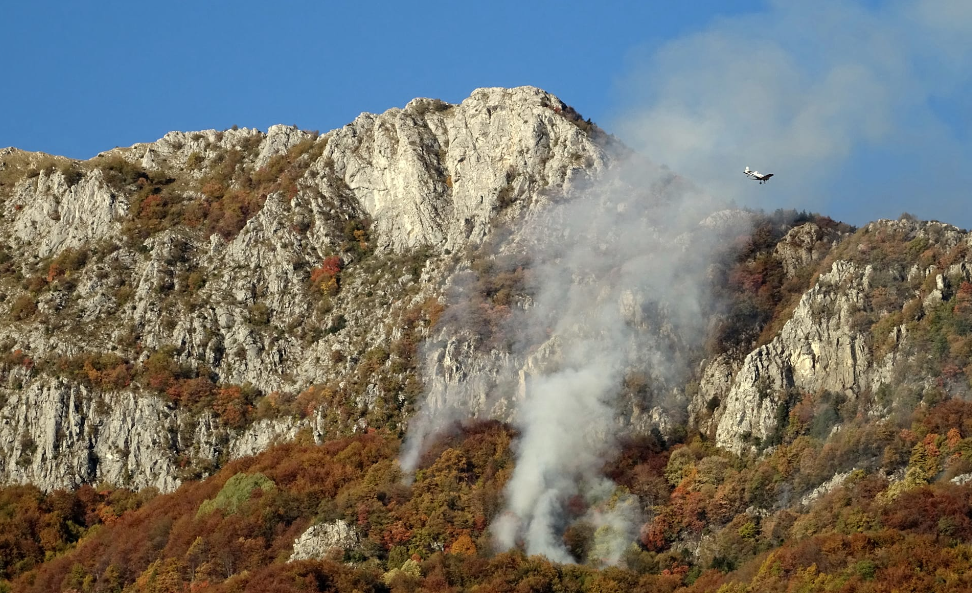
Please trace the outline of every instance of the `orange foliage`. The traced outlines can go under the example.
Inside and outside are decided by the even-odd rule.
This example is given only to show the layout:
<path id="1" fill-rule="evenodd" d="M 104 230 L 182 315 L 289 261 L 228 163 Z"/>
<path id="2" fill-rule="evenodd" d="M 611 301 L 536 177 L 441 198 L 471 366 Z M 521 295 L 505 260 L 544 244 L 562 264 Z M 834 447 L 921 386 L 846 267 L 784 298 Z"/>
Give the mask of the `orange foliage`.
<path id="1" fill-rule="evenodd" d="M 343 262 L 339 256 L 329 256 L 323 260 L 322 265 L 311 271 L 310 280 L 311 285 L 316 287 L 326 294 L 332 295 L 337 294 L 339 287 L 339 275 L 343 268 Z"/>
<path id="2" fill-rule="evenodd" d="M 893 501 L 883 497 L 889 483 L 881 473 L 856 473 L 808 507 L 780 508 L 781 494 L 796 498 L 833 474 L 829 463 L 859 449 L 877 455 L 892 442 L 906 443 L 919 460 L 967 450 L 969 443 L 962 436 L 965 407 L 941 404 L 917 411 L 911 430 L 868 431 L 849 423 L 825 445 L 805 435 L 780 444 L 772 454 L 746 459 L 725 455 L 700 438 L 679 446 L 676 461 L 685 460 L 674 489 L 664 478 L 671 451 L 660 437 L 624 441 L 617 459 L 605 469 L 611 477 L 650 503 L 652 520 L 641 528 L 640 545 L 628 549 L 617 568 L 558 564 L 514 550 L 487 557 L 488 524 L 503 508 L 502 490 L 510 474 L 512 431 L 496 421 L 466 425 L 430 444 L 410 485 L 406 485 L 395 461 L 400 443 L 383 429 L 314 445 L 279 445 L 255 457 L 235 460 L 206 480 L 186 483 L 179 491 L 139 504 L 88 488 L 57 497 L 23 489 L 17 491 L 14 514 L 8 512 L 0 489 L 0 559 L 11 550 L 35 563 L 16 568 L 14 589 L 26 591 L 59 590 L 88 580 L 91 590 L 150 590 L 161 587 L 199 591 L 314 590 L 409 591 L 436 590 L 531 591 L 710 591 L 725 585 L 728 590 L 813 591 L 961 590 L 972 586 L 972 560 L 963 543 L 972 540 L 972 487 L 939 483 L 902 490 Z M 287 562 L 294 540 L 314 522 L 339 519 L 358 526 L 362 547 L 319 561 Z M 232 475 L 262 473 L 275 487 L 254 490 L 236 508 L 198 514 L 202 501 L 214 499 Z M 221 386 L 212 393 L 212 406 L 244 411 L 249 397 L 244 386 Z M 674 546 L 697 541 L 700 531 L 709 534 L 697 557 Z M 571 532 L 570 549 L 581 556 L 588 543 L 580 529 Z M 400 567 L 412 555 L 420 565 L 384 578 L 387 570 Z M 568 501 L 573 516 L 585 516 L 584 499 Z M 101 524 L 81 538 L 64 516 L 85 527 Z M 162 374 L 168 367 L 161 356 L 149 365 Z M 932 430 L 952 417 L 960 423 L 945 430 Z M 321 390 L 302 401 L 320 405 Z M 10 516 L 30 527 L 3 522 Z"/>
<path id="3" fill-rule="evenodd" d="M 472 539 L 468 533 L 464 533 L 454 542 L 450 548 L 450 553 L 466 556 L 473 556 L 477 553 L 477 549 Z"/>

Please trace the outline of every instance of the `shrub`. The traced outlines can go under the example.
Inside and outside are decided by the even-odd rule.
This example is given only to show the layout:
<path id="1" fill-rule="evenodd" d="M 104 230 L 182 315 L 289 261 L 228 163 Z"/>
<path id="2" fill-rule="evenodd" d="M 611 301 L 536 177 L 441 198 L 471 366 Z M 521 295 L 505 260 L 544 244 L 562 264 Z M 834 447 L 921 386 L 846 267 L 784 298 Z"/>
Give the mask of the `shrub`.
<path id="1" fill-rule="evenodd" d="M 132 378 L 133 365 L 125 359 L 113 353 L 86 353 L 76 356 L 59 358 L 53 361 L 53 367 L 58 374 L 91 388 L 107 391 L 124 388 L 131 384 Z"/>
<path id="2" fill-rule="evenodd" d="M 84 177 L 84 173 L 74 161 L 66 161 L 58 164 L 57 169 L 60 174 L 64 177 L 65 181 L 69 187 L 76 185 Z"/>
<path id="3" fill-rule="evenodd" d="M 199 169 L 202 165 L 205 159 L 198 151 L 193 151 L 187 158 L 186 164 L 186 168 L 191 170 L 195 170 Z"/>
<path id="4" fill-rule="evenodd" d="M 206 235 L 218 234 L 228 241 L 233 239 L 243 228 L 248 221 L 260 211 L 266 199 L 266 195 L 256 195 L 240 190 L 232 190 L 223 192 L 221 196 L 211 198 L 202 204 L 204 215 Z"/>
<path id="5" fill-rule="evenodd" d="M 216 390 L 213 405 L 213 410 L 222 420 L 227 425 L 234 428 L 242 428 L 251 418 L 254 412 L 253 404 L 261 392 L 248 383 L 243 385 L 223 385 Z"/>
<path id="6" fill-rule="evenodd" d="M 344 329 L 347 325 L 347 321 L 346 317 L 342 314 L 336 315 L 331 323 L 326 330 L 328 334 L 335 334 L 339 332 Z"/>
<path id="7" fill-rule="evenodd" d="M 343 262 L 339 256 L 334 255 L 325 258 L 320 266 L 311 271 L 310 280 L 311 286 L 329 296 L 333 296 L 338 293 L 340 286 L 340 274 L 343 268 Z"/>
<path id="8" fill-rule="evenodd" d="M 30 319 L 36 314 L 37 310 L 36 302 L 32 296 L 28 295 L 19 295 L 11 306 L 10 315 L 15 321 L 24 321 Z"/>
<path id="9" fill-rule="evenodd" d="M 83 269 L 87 262 L 90 254 L 86 248 L 66 248 L 57 255 L 48 267 L 47 278 L 47 282 L 50 283 L 57 279 L 76 271 Z"/>
<path id="10" fill-rule="evenodd" d="M 148 180 L 149 176 L 141 167 L 117 155 L 98 157 L 93 161 L 95 166 L 102 170 L 106 180 L 111 185 L 123 188 L 133 185 L 141 179 Z"/>
<path id="11" fill-rule="evenodd" d="M 239 509 L 253 494 L 258 489 L 265 493 L 275 488 L 275 483 L 262 473 L 249 474 L 237 473 L 228 479 L 215 498 L 205 500 L 200 506 L 196 515 L 200 517 L 221 508 L 226 514 L 236 513 Z"/>
<path id="12" fill-rule="evenodd" d="M 370 220 L 364 219 L 351 219 L 345 225 L 343 231 L 345 241 L 342 245 L 342 251 L 354 254 L 359 257 L 367 255 L 370 251 L 370 228 L 371 224 Z"/>
<path id="13" fill-rule="evenodd" d="M 268 324 L 272 316 L 272 313 L 266 304 L 262 302 L 259 302 L 249 307 L 249 323 L 256 326 L 264 326 Z"/>

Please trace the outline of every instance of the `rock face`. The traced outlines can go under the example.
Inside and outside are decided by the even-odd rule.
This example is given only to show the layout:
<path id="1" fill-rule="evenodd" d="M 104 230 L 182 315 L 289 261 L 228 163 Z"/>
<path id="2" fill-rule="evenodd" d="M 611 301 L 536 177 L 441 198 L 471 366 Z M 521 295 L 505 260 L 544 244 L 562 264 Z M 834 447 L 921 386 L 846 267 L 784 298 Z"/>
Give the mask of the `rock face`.
<path id="1" fill-rule="evenodd" d="M 179 453 L 179 415 L 167 410 L 162 400 L 136 397 L 132 394 L 111 394 L 102 399 L 87 398 L 77 387 L 34 383 L 30 387 L 9 398 L 4 406 L 0 436 L 6 446 L 0 466 L 8 482 L 43 484 L 47 488 L 74 488 L 85 482 L 129 483 L 134 487 L 154 487 L 167 492 L 177 485 L 177 468 L 175 461 Z M 213 457 L 212 443 L 203 455 Z"/>
<path id="2" fill-rule="evenodd" d="M 700 430 L 735 452 L 758 450 L 779 430 L 780 414 L 798 393 L 833 392 L 852 399 L 898 381 L 910 340 L 903 312 L 916 316 L 953 301 L 972 274 L 968 233 L 937 223 L 877 221 L 849 239 L 820 220 L 793 227 L 767 254 L 803 292 L 772 335 L 699 362 L 698 346 L 721 313 L 692 298 L 704 275 L 709 242 L 730 244 L 749 231 L 752 213 L 719 211 L 683 232 L 668 233 L 669 219 L 641 206 L 692 193 L 686 182 L 668 171 L 643 182 L 614 175 L 626 150 L 555 97 L 537 88 L 479 89 L 458 105 L 422 98 L 381 114 L 363 114 L 344 127 L 321 135 L 289 127 L 169 133 L 156 142 L 115 149 L 83 162 L 7 149 L 0 150 L 0 196 L 6 203 L 0 237 L 0 483 L 33 483 L 46 490 L 100 481 L 171 491 L 187 478 L 203 475 L 229 458 L 255 453 L 279 441 L 379 427 L 401 430 L 419 406 L 505 420 L 545 371 L 563 362 L 566 343 L 579 336 L 617 347 L 612 368 L 623 388 L 617 401 L 617 430 Z M 575 287 L 611 321 L 595 327 L 584 316 L 536 318 L 528 337 L 511 341 L 505 331 L 531 311 L 557 311 L 559 306 L 526 289 L 517 297 L 487 277 L 490 273 L 528 285 L 551 271 L 562 274 L 566 286 Z M 868 236 L 898 236 L 906 257 L 890 265 Z M 569 209 L 597 180 L 605 187 L 590 219 Z M 569 264 L 595 254 L 609 259 L 609 270 L 591 274 Z M 533 270 L 517 257 L 546 249 L 546 268 Z M 489 302 L 461 301 L 473 288 L 491 293 Z M 874 403 L 874 415 L 889 414 L 894 401 Z M 545 225 L 559 216 L 591 226 Z M 620 232 L 631 220 L 644 223 L 637 233 Z M 931 261 L 921 255 L 937 249 L 950 255 Z M 667 257 L 642 257 L 650 249 Z"/>
<path id="3" fill-rule="evenodd" d="M 320 418 L 261 420 L 239 433 L 225 429 L 212 414 L 194 414 L 167 403 L 162 399 L 131 391 L 92 393 L 80 386 L 58 381 L 33 381 L 27 387 L 8 396 L 0 414 L 0 438 L 4 444 L 0 467 L 7 483 L 32 483 L 50 489 L 72 489 L 84 483 L 102 483 L 123 484 L 136 489 L 151 487 L 164 492 L 174 490 L 183 479 L 197 477 L 201 468 L 212 467 L 215 462 L 255 454 L 275 443 L 291 440 L 301 428 L 319 441 L 323 437 Z"/>
<path id="4" fill-rule="evenodd" d="M 40 172 L 34 183 L 20 184 L 12 197 L 15 210 L 20 208 L 10 229 L 15 239 L 23 243 L 29 243 L 38 257 L 45 258 L 65 248 L 76 248 L 99 241 L 119 232 L 120 226 L 117 220 L 127 213 L 128 204 L 125 198 L 117 195 L 107 186 L 101 171 L 95 170 L 70 187 L 63 174 Z"/>
<path id="5" fill-rule="evenodd" d="M 610 139 L 551 95 L 533 87 L 478 90 L 458 106 L 423 98 L 378 115 L 364 114 L 342 128 L 320 136 L 288 126 L 272 126 L 266 134 L 250 129 L 169 133 L 156 142 L 108 151 L 85 163 L 5 148 L 0 155 L 0 196 L 6 200 L 8 214 L 0 220 L 0 342 L 9 359 L 0 374 L 0 483 L 31 482 L 47 490 L 99 481 L 166 491 L 232 456 L 249 454 L 304 431 L 319 439 L 337 422 L 357 430 L 378 414 L 400 423 L 411 402 L 398 392 L 417 374 L 408 352 L 428 331 L 428 316 L 458 263 L 453 255 L 482 242 L 494 227 L 541 209 L 553 197 L 562 198 L 607 167 Z M 262 399 L 243 402 L 252 410 L 260 402 L 263 418 L 241 430 L 226 426 L 223 417 L 176 405 L 181 395 L 141 372 L 159 352 L 193 376 L 204 373 L 218 385 L 239 385 L 257 391 Z M 310 386 L 324 386 L 313 393 L 342 392 L 365 416 L 335 419 L 334 412 L 316 405 L 300 409 L 293 398 Z M 323 290 L 314 270 L 335 253 L 341 261 L 340 285 Z M 126 363 L 112 370 L 122 377 L 109 389 L 97 361 L 109 355 Z M 235 200 L 251 194 L 261 202 L 240 225 Z M 375 366 L 358 371 L 363 360 Z"/>
<path id="6" fill-rule="evenodd" d="M 805 506 L 808 506 L 817 499 L 831 492 L 841 485 L 858 470 L 852 470 L 835 474 L 831 479 L 817 487 L 802 497 L 800 503 Z"/>
<path id="7" fill-rule="evenodd" d="M 867 239 L 872 236 L 899 237 L 900 245 L 889 249 L 907 249 L 913 258 L 933 245 L 945 253 L 959 254 L 963 260 L 972 236 L 946 224 L 882 220 L 870 224 L 859 232 L 861 242 L 838 254 L 802 297 L 780 332 L 770 342 L 742 355 L 723 355 L 704 365 L 699 390 L 690 407 L 694 421 L 703 431 L 713 432 L 717 445 L 739 452 L 749 451 L 772 436 L 786 419 L 785 411 L 799 394 L 834 393 L 851 401 L 866 392 L 872 394 L 895 383 L 916 385 L 918 389 L 935 379 L 918 373 L 905 377 L 899 376 L 908 363 L 909 342 L 903 316 L 898 326 L 879 323 L 900 314 L 902 305 L 889 305 L 889 295 L 897 294 L 905 310 L 920 318 L 926 310 L 953 297 L 953 285 L 970 279 L 967 261 L 952 262 L 944 272 L 933 265 L 923 268 L 907 263 L 884 263 L 883 269 L 860 261 L 869 258 L 873 248 Z M 775 247 L 788 276 L 822 258 L 821 241 L 829 241 L 816 224 L 795 228 Z M 878 417 L 890 411 L 884 403 L 872 409 Z M 882 344 L 882 356 L 875 357 L 875 344 Z M 890 330 L 890 335 L 872 333 Z"/>
<path id="8" fill-rule="evenodd" d="M 801 298 L 800 303 L 780 334 L 770 343 L 757 349 L 746 356 L 727 393 L 722 396 L 713 392 L 720 387 L 718 383 L 706 385 L 706 394 L 711 392 L 725 402 L 716 431 L 716 441 L 719 446 L 740 450 L 750 438 L 766 438 L 776 426 L 776 416 L 781 394 L 792 388 L 813 392 L 823 389 L 853 394 L 860 389 L 862 376 L 870 366 L 870 354 L 865 344 L 865 337 L 853 328 L 852 315 L 863 307 L 862 270 L 847 262 L 837 261 L 828 273 L 821 275 L 816 285 Z"/>
<path id="9" fill-rule="evenodd" d="M 794 227 L 777 245 L 775 249 L 775 256 L 781 260 L 786 274 L 791 277 L 797 274 L 799 270 L 804 269 L 824 258 L 838 238 L 835 232 L 825 230 L 813 222 Z"/>
<path id="10" fill-rule="evenodd" d="M 568 192 L 579 179 L 588 179 L 604 168 L 604 153 L 585 132 L 559 114 L 561 101 L 535 88 L 523 87 L 515 89 L 479 89 L 457 107 L 429 99 L 415 99 L 402 110 L 392 109 L 380 115 L 364 114 L 351 124 L 332 133 L 322 157 L 320 172 L 328 161 L 333 161 L 333 171 L 346 184 L 366 213 L 375 221 L 382 246 L 398 250 L 431 244 L 454 251 L 469 242 L 477 243 L 486 237 L 497 209 L 549 188 L 555 193 Z"/>
<path id="11" fill-rule="evenodd" d="M 313 559 L 323 559 L 336 550 L 342 552 L 356 549 L 360 544 L 360 537 L 352 526 L 342 519 L 333 522 L 314 525 L 302 534 L 294 543 L 294 549 L 289 561 Z"/>

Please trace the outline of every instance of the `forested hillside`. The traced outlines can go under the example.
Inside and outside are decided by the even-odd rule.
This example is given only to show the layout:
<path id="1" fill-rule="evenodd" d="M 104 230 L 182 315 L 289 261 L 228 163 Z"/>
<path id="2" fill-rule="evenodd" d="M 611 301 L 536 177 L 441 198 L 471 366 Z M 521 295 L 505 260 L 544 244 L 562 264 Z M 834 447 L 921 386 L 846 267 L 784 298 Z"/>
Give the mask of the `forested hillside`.
<path id="1" fill-rule="evenodd" d="M 459 105 L 424 98 L 324 134 L 283 127 L 181 133 L 80 161 L 4 148 L 0 157 L 0 508 L 0 591 L 915 591 L 972 589 L 972 267 L 969 232 L 905 215 L 856 228 L 812 212 L 729 209 L 668 169 L 643 160 L 551 94 L 527 88 L 478 90 Z"/>

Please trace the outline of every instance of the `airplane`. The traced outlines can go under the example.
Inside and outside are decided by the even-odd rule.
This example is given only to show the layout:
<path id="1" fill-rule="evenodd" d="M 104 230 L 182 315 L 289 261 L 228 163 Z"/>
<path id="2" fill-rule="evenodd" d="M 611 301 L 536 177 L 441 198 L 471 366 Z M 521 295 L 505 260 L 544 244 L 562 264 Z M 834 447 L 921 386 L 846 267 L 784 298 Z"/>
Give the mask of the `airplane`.
<path id="1" fill-rule="evenodd" d="M 750 177 L 751 179 L 758 180 L 760 184 L 764 183 L 775 174 L 772 173 L 764 174 L 757 172 L 759 171 L 751 170 L 747 165 L 744 170 L 744 174 Z"/>

